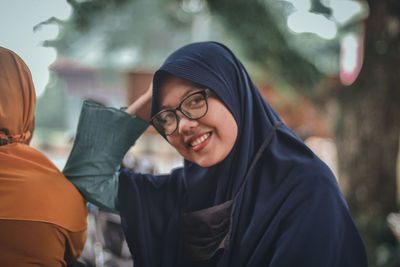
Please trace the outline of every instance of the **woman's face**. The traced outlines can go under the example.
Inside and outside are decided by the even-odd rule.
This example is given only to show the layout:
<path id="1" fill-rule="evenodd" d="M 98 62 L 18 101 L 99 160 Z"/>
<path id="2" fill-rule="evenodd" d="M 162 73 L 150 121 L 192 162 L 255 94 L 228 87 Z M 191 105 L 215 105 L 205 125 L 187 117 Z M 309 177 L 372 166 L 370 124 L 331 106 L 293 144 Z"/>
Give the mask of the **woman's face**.
<path id="1" fill-rule="evenodd" d="M 238 128 L 235 120 L 232 114 L 224 104 L 212 91 L 207 97 L 208 105 L 208 111 L 203 117 L 197 120 L 191 120 L 184 116 L 180 111 L 176 111 L 179 118 L 178 129 L 171 135 L 166 138 L 185 159 L 194 162 L 203 167 L 210 167 L 222 161 L 227 156 L 234 146 L 238 132 Z M 179 106 L 182 99 L 189 94 L 195 92 L 203 90 L 192 83 L 186 80 L 173 76 L 169 76 L 163 83 L 160 89 L 159 96 L 160 105 L 161 109 L 174 109 Z"/>

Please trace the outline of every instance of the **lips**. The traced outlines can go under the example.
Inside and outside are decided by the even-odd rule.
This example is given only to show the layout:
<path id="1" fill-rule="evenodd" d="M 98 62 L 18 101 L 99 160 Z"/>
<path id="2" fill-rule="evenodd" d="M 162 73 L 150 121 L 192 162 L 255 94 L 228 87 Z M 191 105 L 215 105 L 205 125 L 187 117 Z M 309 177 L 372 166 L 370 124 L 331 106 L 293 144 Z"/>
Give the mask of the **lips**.
<path id="1" fill-rule="evenodd" d="M 191 140 L 189 140 L 188 144 L 193 150 L 197 150 L 204 145 L 210 136 L 211 134 L 211 132 L 209 132 L 202 135 Z"/>
<path id="2" fill-rule="evenodd" d="M 190 144 L 191 148 L 192 147 L 196 146 L 200 144 L 210 136 L 210 133 L 207 133 L 197 138 L 193 141 Z"/>

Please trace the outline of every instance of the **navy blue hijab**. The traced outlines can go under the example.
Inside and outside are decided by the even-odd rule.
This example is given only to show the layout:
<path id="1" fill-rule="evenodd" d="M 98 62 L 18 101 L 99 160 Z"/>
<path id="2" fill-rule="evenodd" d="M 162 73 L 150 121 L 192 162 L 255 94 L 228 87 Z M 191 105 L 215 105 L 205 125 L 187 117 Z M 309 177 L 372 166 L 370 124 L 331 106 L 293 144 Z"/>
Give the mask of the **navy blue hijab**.
<path id="1" fill-rule="evenodd" d="M 166 75 L 173 75 L 207 87 L 215 93 L 233 114 L 238 127 L 238 137 L 230 154 L 219 164 L 206 168 L 185 160 L 184 167 L 174 170 L 170 175 L 156 176 L 139 174 L 126 170 L 120 174 L 119 208 L 126 237 L 135 261 L 135 266 L 178 266 L 180 262 L 180 230 L 182 213 L 199 210 L 218 205 L 237 197 L 232 218 L 229 247 L 217 261 L 215 266 L 338 266 L 342 267 L 367 266 L 365 250 L 363 244 L 333 175 L 327 166 L 318 159 L 291 130 L 287 128 L 259 92 L 240 62 L 228 48 L 216 42 L 192 43 L 179 49 L 170 55 L 154 76 L 153 89 L 152 116 L 159 111 L 158 91 Z M 271 139 L 252 170 L 248 172 L 257 152 L 266 139 Z"/>

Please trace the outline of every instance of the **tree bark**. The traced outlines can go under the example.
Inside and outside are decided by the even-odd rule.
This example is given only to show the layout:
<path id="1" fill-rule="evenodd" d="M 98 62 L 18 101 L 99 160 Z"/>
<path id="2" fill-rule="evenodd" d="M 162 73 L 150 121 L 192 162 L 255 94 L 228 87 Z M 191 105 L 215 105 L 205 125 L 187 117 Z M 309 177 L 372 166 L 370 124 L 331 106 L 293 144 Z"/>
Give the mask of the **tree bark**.
<path id="1" fill-rule="evenodd" d="M 368 242 L 371 266 L 399 266 L 399 260 L 392 265 L 375 265 L 377 250 L 384 244 L 396 245 L 387 227 L 386 218 L 389 213 L 397 211 L 396 180 L 396 162 L 398 154 L 400 127 L 400 26 L 399 13 L 391 14 L 393 10 L 390 1 L 374 1 L 369 1 L 370 14 L 365 23 L 365 51 L 363 67 L 355 83 L 348 87 L 343 86 L 336 89 L 338 93 L 336 98 L 339 109 L 336 125 L 336 141 L 338 146 L 339 182 L 365 241 Z"/>
<path id="2" fill-rule="evenodd" d="M 396 20 L 400 31 L 400 22 L 398 18 L 390 15 L 387 1 L 370 1 L 370 15 L 366 22 L 366 32 L 364 64 L 359 76 L 355 83 L 348 87 L 338 88 L 338 103 L 340 107 L 340 112 L 337 122 L 336 131 L 339 153 L 339 165 L 342 187 L 349 203 L 354 212 L 366 212 L 371 215 L 385 214 L 396 210 L 396 163 L 400 130 L 400 40 L 398 32 L 394 37 L 390 31 L 389 24 Z"/>

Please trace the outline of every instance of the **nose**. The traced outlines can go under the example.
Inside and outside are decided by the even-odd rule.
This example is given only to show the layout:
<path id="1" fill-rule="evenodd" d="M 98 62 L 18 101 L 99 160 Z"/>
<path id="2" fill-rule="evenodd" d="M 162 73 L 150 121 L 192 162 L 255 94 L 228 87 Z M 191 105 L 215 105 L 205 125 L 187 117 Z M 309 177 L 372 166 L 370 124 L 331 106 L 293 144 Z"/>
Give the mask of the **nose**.
<path id="1" fill-rule="evenodd" d="M 178 129 L 177 129 L 179 134 L 185 134 L 189 133 L 199 124 L 198 120 L 193 120 L 188 118 L 181 113 L 179 112 L 177 112 L 179 118 L 178 125 Z"/>

